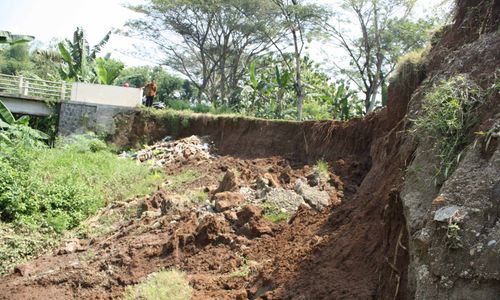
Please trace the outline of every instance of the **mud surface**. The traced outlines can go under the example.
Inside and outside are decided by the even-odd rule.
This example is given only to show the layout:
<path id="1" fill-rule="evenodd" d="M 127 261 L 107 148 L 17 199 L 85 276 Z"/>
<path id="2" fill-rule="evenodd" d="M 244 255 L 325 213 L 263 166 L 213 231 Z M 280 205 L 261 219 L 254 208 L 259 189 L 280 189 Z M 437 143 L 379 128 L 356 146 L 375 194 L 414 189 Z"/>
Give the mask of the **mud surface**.
<path id="1" fill-rule="evenodd" d="M 43 256 L 30 263 L 20 266 L 0 283 L 1 299 L 42 299 L 105 299 L 121 297 L 125 287 L 138 282 L 149 274 L 162 269 L 177 268 L 186 272 L 195 291 L 193 299 L 369 299 L 385 292 L 380 282 L 394 281 L 394 285 L 388 284 L 389 293 L 398 293 L 404 284 L 404 278 L 396 280 L 393 275 L 384 273 L 387 258 L 384 252 L 388 246 L 383 242 L 387 234 L 405 244 L 406 236 L 402 230 L 403 218 L 394 222 L 387 214 L 402 215 L 396 199 L 389 198 L 388 186 L 377 185 L 387 195 L 367 194 L 363 182 L 368 169 L 364 162 L 367 158 L 330 160 L 327 178 L 314 183 L 315 167 L 298 160 L 277 156 L 249 159 L 218 155 L 216 149 L 209 155 L 183 157 L 161 167 L 169 179 L 155 194 L 112 205 L 103 210 L 99 216 L 89 221 L 89 226 L 99 228 L 101 220 L 116 216 L 107 234 L 69 240 L 52 254 Z M 328 196 L 329 207 L 317 209 L 303 202 L 288 210 L 288 219 L 274 223 L 265 218 L 265 205 L 254 198 L 262 189 L 292 193 L 299 180 L 303 181 L 310 189 Z M 244 195 L 244 201 L 219 212 L 215 196 L 233 192 Z M 189 191 L 207 191 L 206 198 L 196 202 L 186 200 Z M 198 174 L 195 179 L 181 184 L 174 183 L 176 177 L 187 172 Z M 405 264 L 405 255 L 402 249 L 393 264 Z M 234 174 L 233 184 L 225 184 L 227 172 Z M 259 181 L 265 181 L 265 187 L 258 187 Z"/>

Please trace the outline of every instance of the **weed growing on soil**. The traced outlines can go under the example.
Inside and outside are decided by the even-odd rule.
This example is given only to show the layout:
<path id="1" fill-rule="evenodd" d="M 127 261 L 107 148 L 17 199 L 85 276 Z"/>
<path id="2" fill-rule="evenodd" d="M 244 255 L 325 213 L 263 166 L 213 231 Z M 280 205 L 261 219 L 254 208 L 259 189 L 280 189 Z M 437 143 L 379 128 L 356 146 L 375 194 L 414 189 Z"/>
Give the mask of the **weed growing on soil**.
<path id="1" fill-rule="evenodd" d="M 458 224 L 454 222 L 450 222 L 447 227 L 446 238 L 447 236 L 447 244 L 448 248 L 453 249 L 463 248 L 462 247 L 462 245 L 460 235 L 460 228 Z"/>
<path id="2" fill-rule="evenodd" d="M 0 220 L 17 229 L 9 233 L 9 238 L 0 240 L 0 272 L 4 272 L 14 264 L 34 256 L 43 250 L 49 249 L 57 235 L 79 226 L 80 222 L 92 215 L 100 208 L 111 202 L 125 199 L 133 195 L 149 193 L 162 181 L 162 174 L 152 173 L 146 166 L 138 165 L 134 162 L 120 159 L 114 154 L 103 148 L 103 144 L 93 140 L 89 141 L 76 138 L 75 142 L 60 143 L 54 148 L 39 146 L 35 147 L 24 144 L 20 144 L 0 149 L 0 216 Z M 29 228 L 20 230 L 16 228 Z"/>
<path id="3" fill-rule="evenodd" d="M 466 144 L 466 140 L 468 131 L 475 122 L 475 110 L 482 100 L 482 91 L 477 85 L 465 76 L 456 76 L 442 81 L 428 93 L 425 96 L 422 106 L 422 113 L 414 120 L 415 128 L 414 132 L 422 139 L 432 138 L 440 162 L 436 172 L 436 183 L 440 184 L 452 173 L 460 158 L 461 151 Z"/>
<path id="4" fill-rule="evenodd" d="M 162 300 L 166 299 L 173 300 L 187 300 L 191 298 L 192 293 L 192 289 L 184 273 L 174 269 L 166 271 L 160 271 L 151 275 L 143 282 L 136 285 L 127 287 L 123 299 L 126 300 L 142 299 L 149 300 Z"/>
<path id="5" fill-rule="evenodd" d="M 201 174 L 198 172 L 194 170 L 188 170 L 186 171 L 178 174 L 172 175 L 167 176 L 167 185 L 168 189 L 173 190 L 175 190 L 183 186 L 183 185 L 191 183 L 201 178 Z"/>
<path id="6" fill-rule="evenodd" d="M 193 203 L 197 204 L 202 203 L 206 200 L 208 199 L 208 193 L 205 192 L 201 190 L 192 190 L 194 191 L 189 191 L 187 194 L 187 196 L 190 202 Z"/>
<path id="7" fill-rule="evenodd" d="M 240 257 L 243 261 L 243 265 L 238 269 L 228 274 L 230 275 L 227 276 L 232 277 L 246 277 L 251 273 L 252 269 L 252 268 L 256 263 L 257 262 L 248 259 L 248 258 L 241 256 Z"/>
<path id="8" fill-rule="evenodd" d="M 314 168 L 319 174 L 322 179 L 327 180 L 329 179 L 329 170 L 328 172 L 329 167 L 328 163 L 323 159 L 321 159 L 317 161 L 314 167 Z"/>
<path id="9" fill-rule="evenodd" d="M 263 213 L 263 217 L 267 220 L 274 223 L 279 223 L 283 221 L 287 221 L 290 217 L 289 213 L 280 210 L 280 208 L 274 204 L 267 202 L 260 205 Z"/>
<path id="10" fill-rule="evenodd" d="M 23 224 L 13 224 L 0 222 L 0 276 L 6 274 L 15 266 L 30 259 L 40 253 L 55 246 L 59 243 L 60 236 L 51 228 L 43 227 L 27 226 Z"/>

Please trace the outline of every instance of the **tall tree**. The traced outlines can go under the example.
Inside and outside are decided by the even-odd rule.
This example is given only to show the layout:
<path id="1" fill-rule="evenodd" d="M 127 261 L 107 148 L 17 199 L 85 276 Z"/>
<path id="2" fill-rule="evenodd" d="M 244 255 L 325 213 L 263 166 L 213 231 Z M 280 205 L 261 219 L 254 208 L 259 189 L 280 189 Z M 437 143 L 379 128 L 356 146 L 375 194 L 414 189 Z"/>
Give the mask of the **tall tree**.
<path id="1" fill-rule="evenodd" d="M 349 65 L 334 63 L 364 94 L 365 112 L 369 113 L 375 108 L 378 92 L 384 85 L 387 78 L 395 68 L 398 58 L 403 54 L 423 47 L 429 36 L 430 31 L 434 23 L 432 19 L 413 21 L 409 17 L 416 0 L 344 0 L 341 6 L 343 10 L 337 16 L 337 25 L 329 24 L 332 35 L 340 47 L 344 49 L 349 59 Z M 349 29 L 359 27 L 355 33 Z"/>
<path id="2" fill-rule="evenodd" d="M 275 20 L 272 16 L 272 4 L 267 0 L 148 0 L 146 5 L 131 6 L 130 8 L 143 14 L 144 18 L 129 21 L 127 25 L 129 29 L 128 34 L 138 36 L 156 44 L 163 54 L 162 63 L 167 65 L 186 76 L 196 87 L 200 94 L 204 95 L 206 99 L 217 104 L 229 104 L 232 94 L 238 89 L 238 85 L 246 71 L 245 67 L 254 57 L 270 48 L 270 42 L 266 37 L 270 35 L 274 36 L 276 31 Z"/>
<path id="3" fill-rule="evenodd" d="M 322 7 L 314 4 L 307 4 L 300 0 L 271 0 L 279 8 L 281 24 L 280 24 L 283 31 L 291 36 L 291 41 L 293 42 L 294 64 L 295 83 L 294 84 L 297 100 L 297 119 L 301 121 L 305 92 L 302 80 L 301 63 L 303 51 L 308 39 L 314 34 L 322 30 L 322 25 L 327 19 L 329 15 L 327 11 Z M 268 36 L 274 45 L 282 55 L 286 49 L 276 41 L 272 41 L 273 37 Z"/>

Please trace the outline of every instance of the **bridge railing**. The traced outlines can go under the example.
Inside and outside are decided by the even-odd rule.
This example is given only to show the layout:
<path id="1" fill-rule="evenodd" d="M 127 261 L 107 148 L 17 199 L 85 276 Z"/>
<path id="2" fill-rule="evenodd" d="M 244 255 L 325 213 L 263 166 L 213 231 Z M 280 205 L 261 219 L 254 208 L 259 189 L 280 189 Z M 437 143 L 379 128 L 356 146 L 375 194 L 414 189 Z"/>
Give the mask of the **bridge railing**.
<path id="1" fill-rule="evenodd" d="M 37 98 L 45 100 L 50 100 L 61 101 L 70 100 L 71 94 L 72 84 L 61 81 L 57 82 L 19 76 L 15 76 L 3 74 L 0 74 L 0 94 L 5 94 L 19 96 L 24 96 L 32 98 Z"/>

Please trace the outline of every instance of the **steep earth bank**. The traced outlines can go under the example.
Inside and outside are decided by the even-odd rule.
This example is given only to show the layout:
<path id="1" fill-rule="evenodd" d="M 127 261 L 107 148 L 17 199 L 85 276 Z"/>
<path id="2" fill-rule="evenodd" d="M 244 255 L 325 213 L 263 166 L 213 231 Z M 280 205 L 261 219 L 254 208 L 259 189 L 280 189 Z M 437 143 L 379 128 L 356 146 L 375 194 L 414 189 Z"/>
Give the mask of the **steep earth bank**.
<path id="1" fill-rule="evenodd" d="M 111 140 L 123 147 L 159 140 L 168 135 L 183 137 L 192 135 L 209 136 L 220 156 L 216 160 L 180 162 L 166 166 L 166 171 L 173 174 L 194 169 L 209 176 L 180 188 L 186 190 L 218 184 L 218 176 L 235 167 L 247 185 L 269 172 L 271 177 L 286 173 L 277 184 L 285 186 L 296 184 L 296 179 L 308 175 L 309 166 L 321 158 L 328 162 L 334 188 L 342 191 L 340 201 L 320 211 L 300 206 L 288 221 L 275 225 L 263 222 L 259 211 L 246 207 L 237 208 L 237 216 L 228 214 L 204 215 L 198 210 L 183 209 L 173 212 L 156 207 L 162 214 L 147 214 L 139 219 L 120 223 L 116 230 L 87 242 L 81 251 L 43 256 L 0 281 L 0 299 L 22 299 L 38 295 L 55 299 L 79 298 L 96 299 L 120 297 L 125 287 L 162 268 L 175 267 L 187 271 L 197 299 L 493 299 L 500 294 L 500 148 L 497 135 L 491 135 L 487 146 L 485 137 L 478 137 L 474 132 L 487 131 L 500 123 L 498 81 L 495 75 L 500 64 L 498 27 L 499 1 L 470 1 L 459 1 L 454 24 L 444 29 L 423 62 L 405 65 L 405 71 L 390 85 L 388 106 L 362 119 L 345 122 L 287 122 L 193 115 L 154 114 L 144 111 L 117 117 L 117 132 Z M 460 74 L 465 74 L 488 93 L 478 110 L 476 125 L 467 132 L 467 143 L 455 172 L 443 183 L 434 185 L 436 154 L 431 142 L 419 140 L 409 133 L 413 120 L 421 114 L 421 102 L 428 90 L 442 80 Z M 459 227 L 460 247 L 449 247 L 449 220 Z M 244 266 L 247 260 L 256 262 L 244 276 L 234 276 L 233 272 Z M 167 201 L 171 196 L 159 192 L 145 200 L 156 199 Z M 441 219 L 443 209 L 453 214 Z"/>

